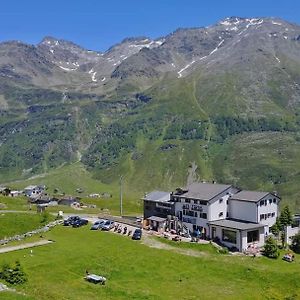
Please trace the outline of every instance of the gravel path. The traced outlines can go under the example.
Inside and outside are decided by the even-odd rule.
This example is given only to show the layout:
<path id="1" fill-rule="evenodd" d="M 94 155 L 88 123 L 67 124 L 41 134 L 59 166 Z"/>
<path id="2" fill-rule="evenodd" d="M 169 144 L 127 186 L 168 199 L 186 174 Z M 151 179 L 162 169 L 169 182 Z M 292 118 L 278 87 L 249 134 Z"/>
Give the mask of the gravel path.
<path id="1" fill-rule="evenodd" d="M 30 243 L 26 243 L 19 245 L 13 246 L 9 246 L 1 247 L 0 250 L 0 254 L 3 253 L 19 250 L 30 248 L 31 248 L 48 244 L 53 243 L 53 241 L 47 240 L 41 240 L 39 241 Z"/>
<path id="2" fill-rule="evenodd" d="M 152 236 L 144 232 L 143 233 L 142 243 L 147 246 L 153 248 L 168 250 L 170 250 L 177 253 L 189 256 L 198 257 L 202 257 L 206 255 L 207 255 L 207 253 L 194 250 L 175 247 L 164 243 L 159 241 Z"/>

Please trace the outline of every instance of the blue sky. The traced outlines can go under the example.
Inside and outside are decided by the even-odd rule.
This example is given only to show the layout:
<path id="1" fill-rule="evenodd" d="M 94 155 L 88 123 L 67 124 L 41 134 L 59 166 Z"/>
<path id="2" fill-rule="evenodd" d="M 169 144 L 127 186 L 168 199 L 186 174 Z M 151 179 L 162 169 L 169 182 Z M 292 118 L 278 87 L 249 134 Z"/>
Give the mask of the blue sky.
<path id="1" fill-rule="evenodd" d="M 49 35 L 69 40 L 89 49 L 104 51 L 109 47 L 126 37 L 139 36 L 147 36 L 154 38 L 170 33 L 179 27 L 198 27 L 210 25 L 228 16 L 254 17 L 269 16 L 280 17 L 292 22 L 300 23 L 300 0 L 294 0 L 221 0 L 217 1 L 201 0 L 111 0 L 11 0 L 2 0 L 0 8 L 0 41 L 11 40 L 19 40 L 34 44 L 38 43 L 44 36 Z"/>

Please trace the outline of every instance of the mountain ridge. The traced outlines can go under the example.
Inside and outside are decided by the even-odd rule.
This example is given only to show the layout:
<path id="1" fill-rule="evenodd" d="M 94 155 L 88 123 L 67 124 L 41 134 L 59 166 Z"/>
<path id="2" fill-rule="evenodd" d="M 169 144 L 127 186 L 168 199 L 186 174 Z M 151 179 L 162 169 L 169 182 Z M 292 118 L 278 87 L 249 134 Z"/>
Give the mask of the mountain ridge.
<path id="1" fill-rule="evenodd" d="M 297 176 L 300 121 L 300 26 L 275 18 L 250 18 L 228 17 L 208 27 L 178 29 L 164 37 L 153 39 L 146 37 L 127 38 L 103 52 L 88 50 L 71 42 L 47 36 L 35 46 L 16 42 L 0 43 L 0 132 L 2 136 L 0 147 L 0 180 L 21 178 L 54 169 L 62 164 L 77 161 L 79 152 L 83 164 L 95 177 L 108 184 L 116 184 L 119 174 L 125 174 L 129 182 L 138 189 L 163 188 L 175 185 L 183 185 L 191 166 L 197 166 L 195 176 L 203 179 L 237 183 L 246 188 L 263 188 L 281 190 L 296 203 L 297 193 L 293 189 L 296 183 L 289 176 Z M 257 174 L 261 160 L 267 171 Z M 280 138 L 286 142 L 290 149 L 282 148 Z M 240 166 L 234 156 L 239 156 L 242 162 Z M 289 192 L 287 187 L 290 183 L 294 192 Z M 237 149 L 241 149 L 245 155 L 238 155 Z M 243 168 L 243 162 L 247 162 L 249 169 Z M 252 153 L 256 153 L 260 161 L 256 160 Z"/>

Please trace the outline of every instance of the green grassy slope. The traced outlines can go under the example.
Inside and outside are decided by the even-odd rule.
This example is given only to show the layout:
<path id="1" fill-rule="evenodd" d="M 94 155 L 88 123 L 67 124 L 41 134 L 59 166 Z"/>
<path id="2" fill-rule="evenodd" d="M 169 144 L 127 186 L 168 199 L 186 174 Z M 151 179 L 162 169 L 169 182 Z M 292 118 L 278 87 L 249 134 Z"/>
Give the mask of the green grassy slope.
<path id="1" fill-rule="evenodd" d="M 299 280 L 299 268 L 298 255 L 295 263 L 289 264 L 281 260 L 272 260 L 264 258 L 256 258 L 233 256 L 225 256 L 204 251 L 202 256 L 196 257 L 181 255 L 171 251 L 150 248 L 125 237 L 105 232 L 94 232 L 85 227 L 78 229 L 58 227 L 45 235 L 55 241 L 52 245 L 35 248 L 32 256 L 28 255 L 29 251 L 25 250 L 0 255 L 2 260 L 11 263 L 19 259 L 29 278 L 28 282 L 17 289 L 33 299 L 97 299 L 199 299 L 254 299 L 281 299 L 289 297 L 295 299 L 299 296 L 300 289 Z M 106 276 L 108 280 L 107 285 L 103 286 L 94 285 L 84 281 L 85 270 Z"/>

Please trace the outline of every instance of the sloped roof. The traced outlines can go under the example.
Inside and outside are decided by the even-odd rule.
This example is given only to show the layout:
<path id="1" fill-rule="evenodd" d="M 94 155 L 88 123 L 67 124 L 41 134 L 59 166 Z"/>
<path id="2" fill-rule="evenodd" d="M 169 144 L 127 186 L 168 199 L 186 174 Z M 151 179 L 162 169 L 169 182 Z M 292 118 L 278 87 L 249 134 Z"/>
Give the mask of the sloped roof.
<path id="1" fill-rule="evenodd" d="M 250 191 L 243 191 L 243 190 L 235 194 L 230 198 L 234 200 L 253 202 L 257 202 L 269 194 L 269 192 Z"/>
<path id="2" fill-rule="evenodd" d="M 211 225 L 223 227 L 231 229 L 245 230 L 252 229 L 260 228 L 265 226 L 267 225 L 262 224 L 247 222 L 239 220 L 233 219 L 224 219 L 222 220 L 210 221 L 209 224 Z"/>
<path id="3" fill-rule="evenodd" d="M 183 197 L 204 200 L 209 200 L 231 187 L 231 185 L 218 184 L 208 183 L 193 183 L 186 188 L 187 192 L 182 194 Z"/>
<path id="4" fill-rule="evenodd" d="M 170 201 L 170 194 L 169 192 L 159 191 L 153 191 L 149 193 L 142 199 L 149 201 L 166 202 Z"/>

